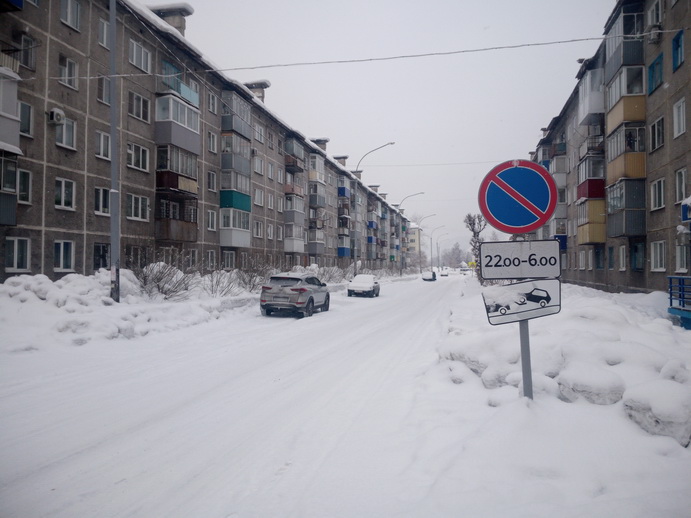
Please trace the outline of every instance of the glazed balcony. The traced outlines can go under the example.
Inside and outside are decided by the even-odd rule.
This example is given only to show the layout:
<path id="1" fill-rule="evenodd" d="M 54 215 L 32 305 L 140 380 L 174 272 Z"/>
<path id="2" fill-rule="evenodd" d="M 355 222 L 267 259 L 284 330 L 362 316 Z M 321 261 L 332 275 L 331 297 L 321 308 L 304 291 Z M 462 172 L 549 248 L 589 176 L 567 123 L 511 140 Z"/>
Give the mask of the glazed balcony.
<path id="1" fill-rule="evenodd" d="M 156 218 L 155 223 L 155 239 L 162 241 L 197 242 L 197 223 L 193 222 L 170 218 Z"/>
<path id="2" fill-rule="evenodd" d="M 287 194 L 294 194 L 300 196 L 304 196 L 304 189 L 302 186 L 294 184 L 284 184 L 284 193 Z"/>
<path id="3" fill-rule="evenodd" d="M 304 161 L 291 155 L 285 154 L 285 167 L 287 172 L 293 173 L 301 173 L 305 171 L 305 166 Z"/>
<path id="4" fill-rule="evenodd" d="M 605 180 L 602 178 L 591 178 L 579 184 L 577 188 L 577 196 L 579 199 L 584 198 L 593 198 L 597 199 L 605 197 Z"/>
<path id="5" fill-rule="evenodd" d="M 17 222 L 17 194 L 6 192 L 0 192 L 0 225 L 12 226 L 16 226 Z"/>
<path id="6" fill-rule="evenodd" d="M 629 209 L 620 211 L 608 215 L 607 220 L 607 237 L 637 237 L 646 235 L 646 214 L 645 210 L 637 209 Z"/>
<path id="7" fill-rule="evenodd" d="M 606 175 L 606 184 L 609 186 L 624 178 L 628 178 L 637 179 L 646 177 L 646 152 L 629 152 L 622 154 L 607 164 Z"/>

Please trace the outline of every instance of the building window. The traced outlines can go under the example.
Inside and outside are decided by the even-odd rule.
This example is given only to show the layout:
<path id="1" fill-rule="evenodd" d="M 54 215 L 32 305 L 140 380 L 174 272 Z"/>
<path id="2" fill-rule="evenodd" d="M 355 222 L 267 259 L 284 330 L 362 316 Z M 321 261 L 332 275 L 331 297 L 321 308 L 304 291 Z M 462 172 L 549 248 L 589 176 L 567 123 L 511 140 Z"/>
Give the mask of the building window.
<path id="1" fill-rule="evenodd" d="M 29 204 L 31 203 L 31 172 L 26 170 L 19 170 L 17 174 L 18 174 L 18 203 Z"/>
<path id="2" fill-rule="evenodd" d="M 98 33 L 98 43 L 107 49 L 110 49 L 109 36 L 109 30 L 110 26 L 109 22 L 104 19 L 100 18 L 99 20 Z"/>
<path id="3" fill-rule="evenodd" d="M 13 237 L 5 237 L 5 259 L 4 264 L 6 272 L 29 271 L 30 245 L 30 240 L 25 238 Z"/>
<path id="4" fill-rule="evenodd" d="M 55 207 L 65 209 L 75 209 L 74 193 L 75 191 L 75 182 L 66 179 L 56 178 L 55 183 Z"/>
<path id="5" fill-rule="evenodd" d="M 267 162 L 267 178 L 271 180 L 275 179 L 274 178 L 274 169 L 275 167 L 273 163 L 269 162 L 268 164 Z"/>
<path id="6" fill-rule="evenodd" d="M 94 210 L 96 214 L 103 215 L 110 215 L 110 210 L 109 206 L 110 198 L 110 193 L 109 189 L 105 188 L 95 188 L 94 206 Z"/>
<path id="7" fill-rule="evenodd" d="M 656 90 L 663 82 L 663 54 L 661 53 L 650 65 L 648 68 L 648 94 L 650 94 Z"/>
<path id="8" fill-rule="evenodd" d="M 686 185 L 687 169 L 683 168 L 675 171 L 675 203 L 679 203 L 683 201 L 687 197 L 686 192 Z"/>
<path id="9" fill-rule="evenodd" d="M 264 191 L 260 189 L 255 189 L 254 194 L 254 204 L 259 206 L 263 206 L 264 204 Z"/>
<path id="10" fill-rule="evenodd" d="M 70 59 L 63 55 L 59 55 L 59 82 L 67 86 L 76 90 L 78 87 L 78 65 L 75 61 Z"/>
<path id="11" fill-rule="evenodd" d="M 255 157 L 253 163 L 254 161 L 254 172 L 259 174 L 262 175 L 264 174 L 264 164 L 263 159 L 259 157 Z"/>
<path id="12" fill-rule="evenodd" d="M 223 269 L 231 269 L 235 268 L 235 252 L 231 251 L 224 250 L 222 253 Z"/>
<path id="13" fill-rule="evenodd" d="M 687 245 L 677 242 L 675 246 L 675 273 L 688 273 L 689 258 L 688 255 L 691 248 Z"/>
<path id="14" fill-rule="evenodd" d="M 606 145 L 606 158 L 609 163 L 624 153 L 635 152 L 645 152 L 645 128 L 634 123 L 625 123 L 618 128 L 611 136 L 607 138 Z M 574 196 L 572 200 L 576 199 Z"/>
<path id="15" fill-rule="evenodd" d="M 208 210 L 207 213 L 207 230 L 212 231 L 216 231 L 216 225 L 217 225 L 216 221 L 217 215 L 215 211 L 213 210 Z"/>
<path id="16" fill-rule="evenodd" d="M 631 269 L 635 271 L 643 271 L 645 263 L 645 244 L 642 242 L 631 244 Z"/>
<path id="17" fill-rule="evenodd" d="M 608 268 L 610 270 L 614 270 L 615 260 L 614 249 L 615 248 L 610 246 L 607 250 Z"/>
<path id="18" fill-rule="evenodd" d="M 100 131 L 96 131 L 96 156 L 100 158 L 110 160 L 111 154 L 111 144 L 110 135 Z"/>
<path id="19" fill-rule="evenodd" d="M 267 239 L 273 239 L 274 227 L 272 224 L 267 224 L 267 230 L 266 235 Z"/>
<path id="20" fill-rule="evenodd" d="M 674 37 L 672 41 L 672 51 L 673 67 L 673 71 L 675 71 L 681 66 L 684 61 L 684 30 L 680 30 Z"/>
<path id="21" fill-rule="evenodd" d="M 212 113 L 217 114 L 218 110 L 218 97 L 214 94 L 210 92 L 208 94 L 208 110 Z"/>
<path id="22" fill-rule="evenodd" d="M 111 81 L 109 77 L 103 76 L 99 76 L 97 80 L 97 100 L 105 104 L 110 105 L 111 97 Z"/>
<path id="23" fill-rule="evenodd" d="M 96 271 L 102 268 L 107 269 L 109 268 L 110 260 L 110 245 L 106 243 L 94 243 L 93 262 L 93 269 Z"/>
<path id="24" fill-rule="evenodd" d="M 36 44 L 35 40 L 27 35 L 23 34 L 20 38 L 20 50 L 18 58 L 21 66 L 23 66 L 31 70 L 35 70 L 35 50 Z"/>
<path id="25" fill-rule="evenodd" d="M 150 73 L 151 67 L 151 53 L 146 49 L 141 44 L 130 39 L 129 44 L 129 62 L 146 73 Z"/>
<path id="26" fill-rule="evenodd" d="M 148 122 L 150 121 L 150 103 L 149 99 L 130 91 L 128 95 L 128 114 L 138 119 Z"/>
<path id="27" fill-rule="evenodd" d="M 20 101 L 19 104 L 20 130 L 20 135 L 32 137 L 33 135 L 33 107 L 29 104 Z"/>
<path id="28" fill-rule="evenodd" d="M 283 239 L 284 231 L 283 226 L 279 225 L 277 225 L 276 228 L 276 238 L 278 241 L 282 241 Z"/>
<path id="29" fill-rule="evenodd" d="M 676 138 L 682 134 L 686 132 L 685 98 L 682 98 L 673 105 L 673 138 Z"/>
<path id="30" fill-rule="evenodd" d="M 63 124 L 56 126 L 56 143 L 57 145 L 71 149 L 75 149 L 75 143 L 76 125 L 75 121 L 66 118 Z"/>
<path id="31" fill-rule="evenodd" d="M 60 0 L 60 20 L 74 29 L 79 30 L 80 26 L 80 4 L 78 0 Z"/>
<path id="32" fill-rule="evenodd" d="M 253 236 L 257 238 L 262 238 L 263 232 L 263 222 L 259 221 L 254 221 L 253 232 Z"/>
<path id="33" fill-rule="evenodd" d="M 267 197 L 267 208 L 270 209 L 274 209 L 274 200 L 275 198 L 273 193 L 269 193 Z"/>
<path id="34" fill-rule="evenodd" d="M 217 189 L 217 176 L 215 172 L 213 171 L 208 171 L 207 174 L 207 189 L 210 191 L 214 191 L 214 193 Z"/>
<path id="35" fill-rule="evenodd" d="M 661 147 L 664 143 L 664 118 L 662 117 L 653 122 L 653 123 L 650 127 L 651 152 Z"/>
<path id="36" fill-rule="evenodd" d="M 254 138 L 259 142 L 264 143 L 265 140 L 264 135 L 264 127 L 258 124 L 254 124 Z"/>
<path id="37" fill-rule="evenodd" d="M 208 134 L 208 150 L 211 152 L 216 153 L 217 151 L 217 135 L 213 132 L 209 131 Z"/>
<path id="38" fill-rule="evenodd" d="M 216 268 L 216 254 L 215 250 L 208 250 L 207 253 L 207 261 L 208 269 L 211 270 L 215 270 Z"/>
<path id="39" fill-rule="evenodd" d="M 71 241 L 54 241 L 54 271 L 73 271 L 74 265 L 74 243 Z"/>
<path id="40" fill-rule="evenodd" d="M 149 149 L 134 143 L 127 143 L 127 166 L 141 171 L 148 172 L 149 168 L 148 166 L 149 158 Z"/>
<path id="41" fill-rule="evenodd" d="M 585 270 L 586 266 L 586 252 L 584 251 L 579 251 L 579 269 L 581 270 Z"/>
<path id="42" fill-rule="evenodd" d="M 147 197 L 127 194 L 126 209 L 126 218 L 131 219 L 145 221 L 149 221 L 149 200 Z"/>
<path id="43" fill-rule="evenodd" d="M 276 179 L 279 184 L 283 184 L 285 180 L 284 173 L 283 169 L 279 167 L 277 170 L 277 177 Z"/>
<path id="44" fill-rule="evenodd" d="M 628 67 L 624 67 L 620 70 L 607 88 L 607 109 L 610 111 L 623 96 L 636 95 L 642 95 L 644 92 L 644 67 L 640 66 L 632 66 Z"/>
<path id="45" fill-rule="evenodd" d="M 666 179 L 662 178 L 651 183 L 651 210 L 661 209 L 665 206 L 664 191 L 665 184 L 665 180 Z"/>
<path id="46" fill-rule="evenodd" d="M 277 199 L 277 208 L 276 210 L 280 213 L 282 213 L 284 209 L 284 200 L 283 196 L 279 195 L 279 196 Z"/>
<path id="47" fill-rule="evenodd" d="M 648 26 L 659 25 L 662 21 L 662 16 L 660 0 L 655 0 L 652 4 L 648 11 Z"/>
<path id="48" fill-rule="evenodd" d="M 651 243 L 651 271 L 665 271 L 665 241 L 657 241 Z"/>
<path id="49" fill-rule="evenodd" d="M 621 245 L 620 247 L 619 245 L 619 271 L 625 271 L 626 269 L 626 247 L 625 245 Z"/>

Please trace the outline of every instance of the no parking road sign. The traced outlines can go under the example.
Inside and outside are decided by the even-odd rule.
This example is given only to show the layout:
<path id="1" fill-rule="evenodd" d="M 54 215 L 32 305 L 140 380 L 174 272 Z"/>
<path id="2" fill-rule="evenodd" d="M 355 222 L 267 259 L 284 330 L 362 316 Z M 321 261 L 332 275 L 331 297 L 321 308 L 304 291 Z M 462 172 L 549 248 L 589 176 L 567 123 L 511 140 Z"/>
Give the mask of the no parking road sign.
<path id="1" fill-rule="evenodd" d="M 487 222 L 500 231 L 511 234 L 529 233 L 541 227 L 551 218 L 557 204 L 557 187 L 553 178 L 545 168 L 538 164 L 527 160 L 513 160 L 499 164 L 490 171 L 482 181 L 479 191 L 479 204 L 481 211 Z"/>

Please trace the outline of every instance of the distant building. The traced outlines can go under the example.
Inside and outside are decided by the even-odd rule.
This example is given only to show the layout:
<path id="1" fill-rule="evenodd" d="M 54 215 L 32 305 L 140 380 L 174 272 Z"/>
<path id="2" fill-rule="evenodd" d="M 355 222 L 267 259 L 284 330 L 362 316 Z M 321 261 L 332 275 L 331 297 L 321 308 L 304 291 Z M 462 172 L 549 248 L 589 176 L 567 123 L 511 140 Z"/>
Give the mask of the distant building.
<path id="1" fill-rule="evenodd" d="M 242 84 L 213 69 L 213 65 L 183 36 L 188 18 L 194 11 L 184 2 L 151 10 L 131 0 L 117 0 L 116 44 L 110 41 L 109 1 L 101 0 L 0 0 L 0 81 L 0 159 L 3 163 L 0 190 L 0 281 L 17 274 L 45 274 L 53 280 L 72 272 L 89 275 L 100 268 L 110 268 L 111 164 L 117 152 L 121 224 L 121 267 L 130 268 L 157 261 L 202 271 L 263 266 L 285 269 L 298 265 L 350 266 L 356 252 L 367 268 L 399 267 L 407 220 L 374 189 L 369 188 L 338 159 L 326 155 L 327 138 L 310 140 L 265 106 L 268 80 Z M 110 77 L 110 52 L 117 52 L 117 76 Z M 119 127 L 117 148 L 109 133 L 112 123 Z M 111 121 L 111 105 L 117 105 L 117 121 Z"/>

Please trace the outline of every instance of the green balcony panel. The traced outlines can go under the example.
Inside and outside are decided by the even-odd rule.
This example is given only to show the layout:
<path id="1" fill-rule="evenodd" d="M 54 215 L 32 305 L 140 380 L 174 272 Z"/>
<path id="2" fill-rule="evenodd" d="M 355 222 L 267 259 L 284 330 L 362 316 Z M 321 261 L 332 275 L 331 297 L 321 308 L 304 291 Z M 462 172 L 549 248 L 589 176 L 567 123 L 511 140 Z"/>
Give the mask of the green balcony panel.
<path id="1" fill-rule="evenodd" d="M 251 197 L 247 194 L 241 193 L 237 191 L 229 190 L 220 190 L 220 208 L 234 208 L 248 212 L 251 212 Z"/>

